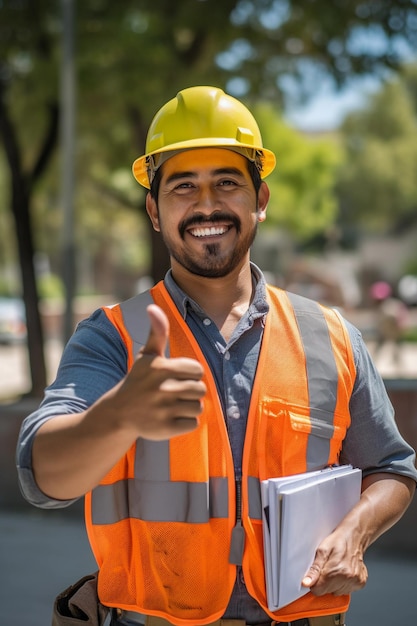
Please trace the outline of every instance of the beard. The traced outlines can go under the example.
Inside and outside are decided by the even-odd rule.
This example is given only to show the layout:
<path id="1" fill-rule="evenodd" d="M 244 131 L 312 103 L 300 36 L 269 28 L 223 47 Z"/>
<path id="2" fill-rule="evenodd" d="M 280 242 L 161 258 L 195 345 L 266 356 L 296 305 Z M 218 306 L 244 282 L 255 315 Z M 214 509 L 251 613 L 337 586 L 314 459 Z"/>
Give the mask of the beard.
<path id="1" fill-rule="evenodd" d="M 193 274 L 203 277 L 214 278 L 220 278 L 226 276 L 238 267 L 252 245 L 257 231 L 257 221 L 247 234 L 241 238 L 241 223 L 238 217 L 219 212 L 209 218 L 196 215 L 180 223 L 178 229 L 182 242 L 184 239 L 186 230 L 193 226 L 201 226 L 222 220 L 231 222 L 237 234 L 237 243 L 233 250 L 223 250 L 220 242 L 203 244 L 202 253 L 190 252 L 180 245 L 175 243 L 160 223 L 161 235 L 170 255 L 179 264 Z"/>

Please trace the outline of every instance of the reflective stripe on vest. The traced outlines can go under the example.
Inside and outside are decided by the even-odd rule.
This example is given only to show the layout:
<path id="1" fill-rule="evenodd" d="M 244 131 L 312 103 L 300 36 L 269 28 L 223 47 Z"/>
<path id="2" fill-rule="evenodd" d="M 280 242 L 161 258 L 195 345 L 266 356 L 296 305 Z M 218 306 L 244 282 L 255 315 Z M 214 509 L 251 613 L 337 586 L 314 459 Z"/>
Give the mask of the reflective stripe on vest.
<path id="1" fill-rule="evenodd" d="M 219 477 L 211 477 L 207 483 L 171 481 L 169 470 L 169 446 L 167 441 L 157 442 L 139 439 L 136 446 L 136 461 L 135 478 L 121 480 L 111 485 L 100 485 L 93 491 L 93 503 L 92 520 L 94 524 L 112 524 L 130 517 L 147 521 L 205 523 L 211 518 L 228 518 L 228 487 L 226 479 Z M 150 471 L 152 476 L 152 482 L 145 477 Z"/>
<path id="2" fill-rule="evenodd" d="M 330 341 L 329 330 L 321 309 L 317 303 L 292 293 L 287 293 L 292 304 L 300 333 L 306 358 L 306 364 L 309 398 L 309 405 L 311 409 L 310 417 L 313 421 L 320 411 L 320 420 L 323 415 L 327 415 L 329 428 L 333 428 L 333 419 L 336 401 L 338 374 L 333 352 Z M 328 458 L 330 438 L 319 439 L 315 436 L 313 446 L 310 439 L 307 451 L 307 470 L 320 466 L 322 458 Z M 322 382 L 323 377 L 329 384 L 324 388 Z"/>

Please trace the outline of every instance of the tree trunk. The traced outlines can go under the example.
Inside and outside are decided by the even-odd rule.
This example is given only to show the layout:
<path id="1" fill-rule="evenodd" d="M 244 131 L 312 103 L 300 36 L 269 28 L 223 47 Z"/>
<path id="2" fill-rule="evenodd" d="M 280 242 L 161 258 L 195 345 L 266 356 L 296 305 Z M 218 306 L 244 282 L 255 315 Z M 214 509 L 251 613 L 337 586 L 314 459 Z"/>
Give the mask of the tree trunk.
<path id="1" fill-rule="evenodd" d="M 166 272 L 170 266 L 169 255 L 165 245 L 160 234 L 154 230 L 149 219 L 148 222 L 148 230 L 151 247 L 151 257 L 149 269 L 152 279 L 156 282 L 164 278 Z M 145 145 L 147 132 L 147 125 L 143 119 L 139 109 L 135 106 L 130 106 L 127 110 L 127 114 L 132 130 L 133 143 L 138 154 L 142 153 Z M 145 206 L 140 209 L 146 214 Z"/>
<path id="2" fill-rule="evenodd" d="M 30 396 L 41 397 L 46 384 L 46 366 L 44 350 L 43 332 L 38 303 L 39 303 L 34 265 L 34 250 L 30 214 L 30 188 L 29 177 L 24 173 L 16 133 L 6 107 L 4 97 L 4 85 L 0 84 L 0 134 L 3 139 L 4 147 L 10 171 L 11 207 L 16 227 L 18 253 L 21 272 L 23 296 L 26 312 L 27 340 L 31 380 Z M 44 168 L 53 145 L 48 145 L 52 133 L 49 132 L 41 151 L 33 173 L 39 176 Z"/>
<path id="3" fill-rule="evenodd" d="M 169 255 L 166 247 L 159 232 L 155 232 L 149 219 L 149 228 L 151 244 L 151 274 L 154 281 L 157 282 L 164 278 L 165 274 L 170 266 Z"/>
<path id="4" fill-rule="evenodd" d="M 23 290 L 23 298 L 26 310 L 27 336 L 29 361 L 32 385 L 30 395 L 40 398 L 46 385 L 46 365 L 45 360 L 43 330 L 39 311 L 37 286 L 33 260 L 34 256 L 34 250 L 30 220 L 29 198 L 22 182 L 20 186 L 16 183 L 20 177 L 12 174 L 13 181 L 12 186 L 12 210 L 15 219 Z"/>

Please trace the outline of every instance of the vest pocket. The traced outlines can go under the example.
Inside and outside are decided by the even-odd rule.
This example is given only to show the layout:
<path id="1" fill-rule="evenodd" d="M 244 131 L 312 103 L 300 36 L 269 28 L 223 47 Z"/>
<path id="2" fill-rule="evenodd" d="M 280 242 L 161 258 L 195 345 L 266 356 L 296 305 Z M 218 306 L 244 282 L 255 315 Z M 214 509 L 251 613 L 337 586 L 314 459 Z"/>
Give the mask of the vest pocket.
<path id="1" fill-rule="evenodd" d="M 300 413 L 289 410 L 288 413 L 292 429 L 298 432 L 304 432 L 319 437 L 329 439 L 333 438 L 343 440 L 346 432 L 346 427 L 343 423 L 342 419 L 334 414 L 316 409 L 310 409 L 311 413 L 307 416 L 300 414 Z"/>
<path id="2" fill-rule="evenodd" d="M 346 434 L 347 424 L 343 417 L 312 407 L 289 404 L 283 401 L 274 399 L 264 401 L 262 409 L 266 427 L 264 446 L 267 460 L 274 449 L 271 471 L 269 475 L 288 475 L 314 469 L 319 469 L 327 465 L 337 463 L 343 440 Z"/>

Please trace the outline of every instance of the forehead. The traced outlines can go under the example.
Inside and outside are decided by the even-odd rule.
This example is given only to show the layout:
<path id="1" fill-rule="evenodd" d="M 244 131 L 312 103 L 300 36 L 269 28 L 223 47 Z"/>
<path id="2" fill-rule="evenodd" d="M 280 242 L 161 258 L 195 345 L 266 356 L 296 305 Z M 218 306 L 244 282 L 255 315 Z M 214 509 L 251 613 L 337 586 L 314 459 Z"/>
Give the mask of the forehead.
<path id="1" fill-rule="evenodd" d="M 165 178 L 177 173 L 184 172 L 197 174 L 204 171 L 210 172 L 221 169 L 233 168 L 246 173 L 248 172 L 247 165 L 247 159 L 240 154 L 231 150 L 222 148 L 201 148 L 182 151 L 176 154 L 167 160 L 163 165 L 163 177 Z"/>

